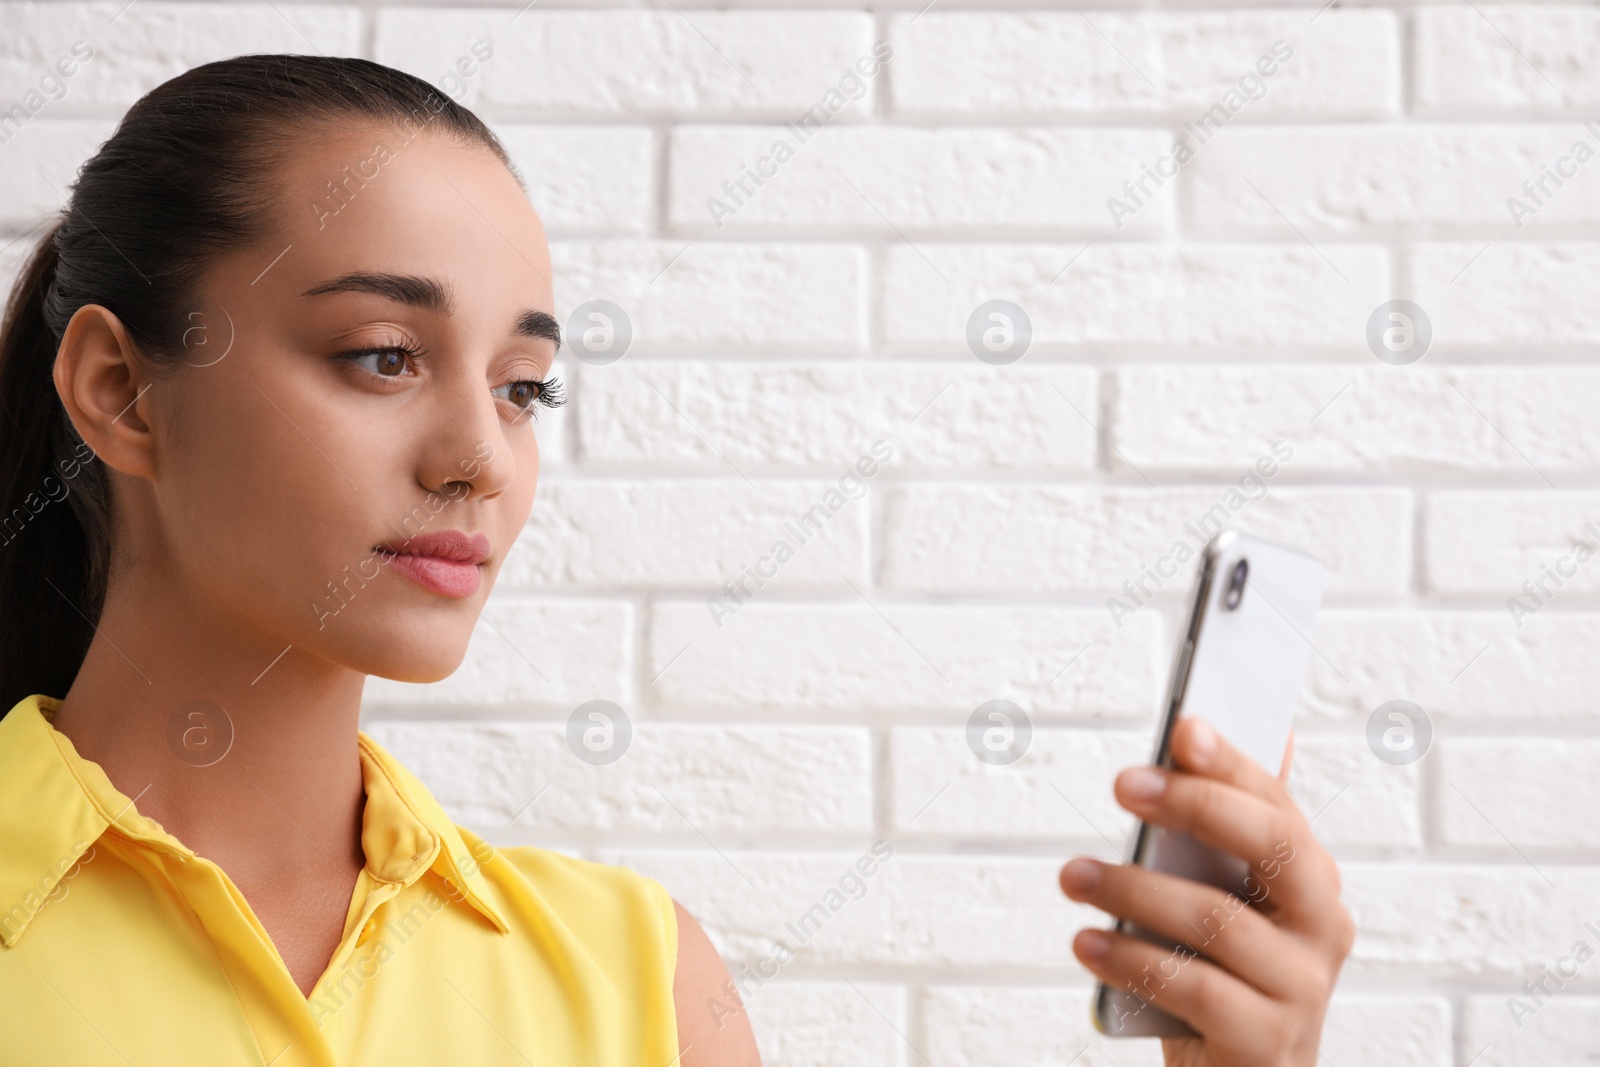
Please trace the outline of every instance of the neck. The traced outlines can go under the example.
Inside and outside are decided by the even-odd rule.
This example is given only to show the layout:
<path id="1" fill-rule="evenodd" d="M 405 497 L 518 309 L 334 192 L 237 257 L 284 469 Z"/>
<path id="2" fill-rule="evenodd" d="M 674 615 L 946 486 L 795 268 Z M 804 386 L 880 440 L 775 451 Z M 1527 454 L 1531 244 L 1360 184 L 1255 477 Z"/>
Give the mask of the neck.
<path id="1" fill-rule="evenodd" d="M 352 882 L 363 861 L 360 836 L 364 797 L 356 736 L 364 675 L 273 639 L 247 620 L 223 618 L 150 581 L 131 580 L 109 593 L 86 658 L 54 719 L 54 726 L 71 740 L 80 755 L 99 764 L 119 791 L 136 800 L 136 809 L 199 854 L 220 863 L 237 881 L 291 879 L 308 864 Z"/>

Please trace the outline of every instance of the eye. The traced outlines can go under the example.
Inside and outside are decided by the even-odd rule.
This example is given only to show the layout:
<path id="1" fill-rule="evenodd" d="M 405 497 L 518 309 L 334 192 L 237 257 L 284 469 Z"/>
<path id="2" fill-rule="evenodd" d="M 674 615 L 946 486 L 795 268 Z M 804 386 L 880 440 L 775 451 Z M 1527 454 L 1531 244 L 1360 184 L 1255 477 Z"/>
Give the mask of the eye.
<path id="1" fill-rule="evenodd" d="M 500 396 L 524 411 L 530 410 L 536 405 L 552 408 L 558 407 L 565 403 L 562 384 L 556 377 L 541 380 L 520 380 L 508 383 L 491 391 L 496 395 Z M 502 390 L 509 391 L 510 395 L 502 394 Z"/>
<path id="2" fill-rule="evenodd" d="M 422 350 L 406 344 L 389 344 L 380 346 L 348 350 L 337 354 L 336 359 L 356 364 L 369 358 L 374 359 L 376 364 L 367 368 L 378 377 L 398 378 L 406 363 L 420 363 L 423 357 Z"/>

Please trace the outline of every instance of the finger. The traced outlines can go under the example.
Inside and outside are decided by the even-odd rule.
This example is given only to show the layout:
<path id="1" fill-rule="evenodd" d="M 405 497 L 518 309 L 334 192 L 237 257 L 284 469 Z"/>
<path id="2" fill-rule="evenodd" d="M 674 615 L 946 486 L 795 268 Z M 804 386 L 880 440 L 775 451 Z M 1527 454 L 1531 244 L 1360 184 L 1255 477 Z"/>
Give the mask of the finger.
<path id="1" fill-rule="evenodd" d="M 1295 737 L 1292 727 L 1289 734 L 1282 766 L 1278 777 L 1280 784 L 1287 788 L 1292 760 L 1294 755 Z"/>
<path id="2" fill-rule="evenodd" d="M 1245 790 L 1278 802 L 1288 802 L 1288 795 L 1281 782 L 1258 763 L 1241 752 L 1220 735 L 1212 725 L 1197 716 L 1188 716 L 1178 722 L 1174 729 L 1170 747 L 1175 763 L 1179 768 L 1221 780 Z"/>
<path id="3" fill-rule="evenodd" d="M 1183 1020 L 1214 1045 L 1218 1062 L 1256 1062 L 1247 1052 L 1254 1038 L 1276 1033 L 1283 1019 L 1265 997 L 1207 960 L 1113 931 L 1084 929 L 1075 937 L 1072 950 L 1081 963 L 1111 988 L 1134 993 L 1139 999 Z"/>
<path id="4" fill-rule="evenodd" d="M 1059 878 L 1065 895 L 1130 921 L 1159 936 L 1183 944 L 1269 994 L 1289 995 L 1304 982 L 1301 977 L 1311 963 L 1294 939 L 1249 905 L 1248 900 L 1207 885 L 1164 872 L 1149 871 L 1130 865 L 1108 865 L 1082 856 L 1063 866 Z"/>
<path id="5" fill-rule="evenodd" d="M 1311 837 L 1309 826 L 1296 806 L 1281 807 L 1241 788 L 1195 774 L 1139 766 L 1121 772 L 1113 785 L 1117 801 L 1148 823 L 1183 832 L 1251 865 L 1254 884 L 1241 888 L 1265 912 L 1273 914 L 1287 907 L 1298 913 L 1316 912 L 1336 890 L 1329 872 L 1322 868 L 1332 860 L 1318 861 L 1315 857 L 1327 857 Z"/>

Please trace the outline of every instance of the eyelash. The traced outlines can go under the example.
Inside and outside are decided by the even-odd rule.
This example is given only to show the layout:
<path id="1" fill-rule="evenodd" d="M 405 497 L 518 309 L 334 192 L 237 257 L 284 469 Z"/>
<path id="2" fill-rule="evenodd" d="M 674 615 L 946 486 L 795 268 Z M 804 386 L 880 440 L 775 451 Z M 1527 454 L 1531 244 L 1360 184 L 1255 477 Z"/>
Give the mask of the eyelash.
<path id="1" fill-rule="evenodd" d="M 566 402 L 561 381 L 553 376 L 547 379 L 523 379 L 507 383 L 511 386 L 524 385 L 530 386 L 537 390 L 536 398 L 525 405 L 519 405 L 507 398 L 503 398 L 521 410 L 534 414 L 535 404 L 550 408 L 558 407 Z M 423 350 L 408 343 L 398 342 L 388 344 L 347 350 L 336 354 L 334 358 L 351 363 L 370 355 L 379 355 L 391 352 L 401 352 L 413 364 L 422 364 L 427 357 Z M 379 378 L 396 377 L 374 373 Z"/>

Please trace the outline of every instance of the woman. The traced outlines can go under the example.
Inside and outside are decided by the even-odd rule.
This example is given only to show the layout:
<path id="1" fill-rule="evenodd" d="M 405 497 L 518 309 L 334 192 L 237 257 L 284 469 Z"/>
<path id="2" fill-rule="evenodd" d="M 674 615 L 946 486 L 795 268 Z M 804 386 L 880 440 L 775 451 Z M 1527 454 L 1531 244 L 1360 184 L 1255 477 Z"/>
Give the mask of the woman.
<path id="1" fill-rule="evenodd" d="M 422 785 L 356 726 L 364 677 L 438 681 L 458 667 L 486 597 L 531 508 L 539 459 L 531 421 L 562 398 L 550 369 L 559 343 L 545 235 L 506 152 L 480 120 L 414 77 L 359 59 L 257 54 L 199 66 L 146 94 L 80 173 L 68 208 L 17 281 L 0 341 L 3 640 L 1 644 L 0 803 L 0 1003 L 26 1026 L 5 1028 L 0 1064 L 166 1062 L 340 1065 L 456 1062 L 709 1067 L 758 1063 L 754 1040 L 722 962 L 696 920 L 650 878 L 535 848 L 496 849 L 448 819 Z M 1277 782 L 1221 745 L 1184 731 L 1166 790 L 1141 792 L 1133 771 L 1118 782 L 1126 806 L 1237 850 L 1288 837 L 1298 853 L 1271 906 L 1252 910 L 1152 998 L 1205 1036 L 1167 1043 L 1169 1063 L 1313 1063 L 1323 1010 L 1350 938 L 1333 868 Z M 1131 879 L 1125 867 L 1065 867 L 1068 894 L 1163 930 L 1217 903 L 1197 885 Z M 1083 933 L 1075 948 L 1090 970 L 1120 984 L 1149 962 L 1149 945 Z"/>

